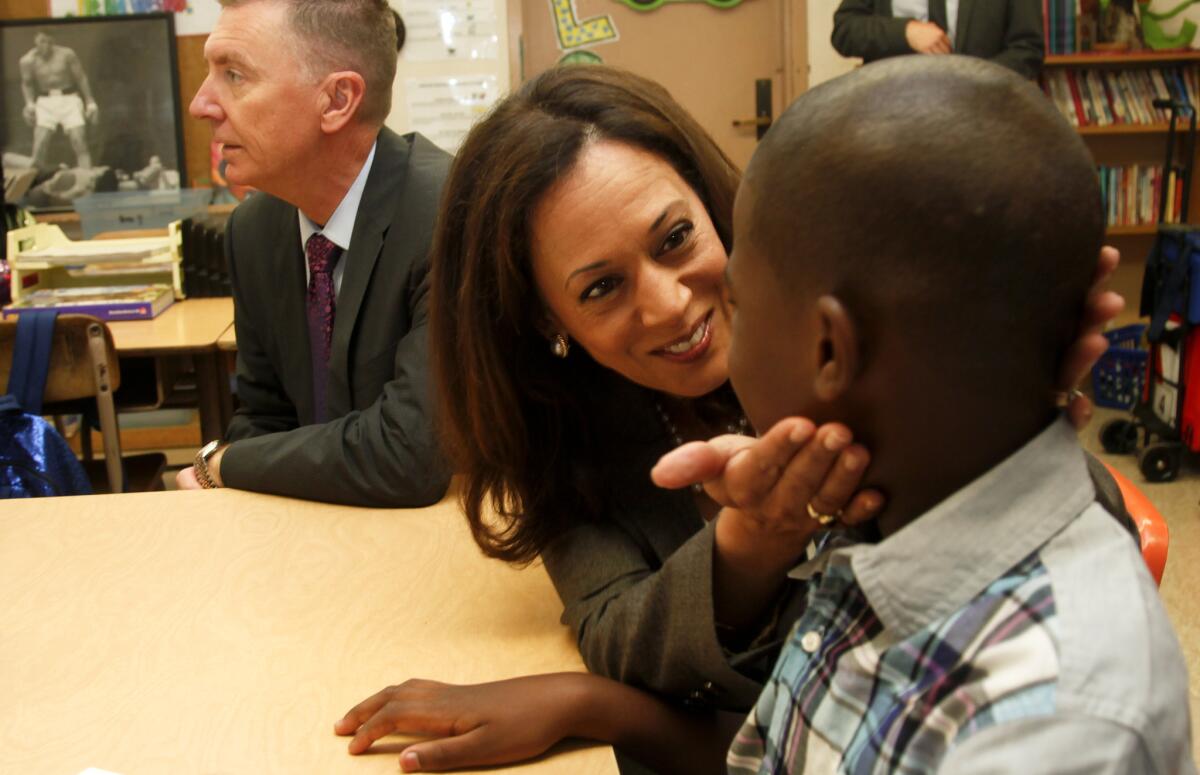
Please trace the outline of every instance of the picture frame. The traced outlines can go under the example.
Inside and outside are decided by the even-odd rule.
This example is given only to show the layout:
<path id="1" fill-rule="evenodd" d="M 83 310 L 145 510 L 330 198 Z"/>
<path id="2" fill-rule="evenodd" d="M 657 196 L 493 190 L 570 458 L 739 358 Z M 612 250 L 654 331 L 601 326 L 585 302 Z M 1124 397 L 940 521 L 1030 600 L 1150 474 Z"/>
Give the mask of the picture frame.
<path id="1" fill-rule="evenodd" d="M 4 109 L 0 117 L 0 148 L 6 180 L 22 176 L 28 185 L 20 204 L 33 212 L 71 209 L 73 200 L 89 193 L 185 188 L 187 184 L 182 125 L 174 13 L 152 13 L 109 16 L 0 20 L 0 78 Z"/>

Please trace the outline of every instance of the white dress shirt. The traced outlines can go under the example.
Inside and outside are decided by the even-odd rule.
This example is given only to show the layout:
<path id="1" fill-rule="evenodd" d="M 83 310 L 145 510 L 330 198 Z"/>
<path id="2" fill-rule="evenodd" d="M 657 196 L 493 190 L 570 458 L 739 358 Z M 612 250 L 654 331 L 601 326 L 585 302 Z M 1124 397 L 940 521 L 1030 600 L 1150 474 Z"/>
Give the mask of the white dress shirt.
<path id="1" fill-rule="evenodd" d="M 315 223 L 302 212 L 298 210 L 298 217 L 302 251 L 309 237 L 315 233 L 320 233 L 341 249 L 343 254 L 348 251 L 365 185 L 375 156 L 376 144 L 373 144 L 370 152 L 355 180 L 324 227 Z M 345 262 L 340 260 L 334 266 L 333 277 L 335 299 L 340 290 L 341 282 L 345 267 Z M 311 279 L 307 259 L 305 259 L 306 288 Z"/>

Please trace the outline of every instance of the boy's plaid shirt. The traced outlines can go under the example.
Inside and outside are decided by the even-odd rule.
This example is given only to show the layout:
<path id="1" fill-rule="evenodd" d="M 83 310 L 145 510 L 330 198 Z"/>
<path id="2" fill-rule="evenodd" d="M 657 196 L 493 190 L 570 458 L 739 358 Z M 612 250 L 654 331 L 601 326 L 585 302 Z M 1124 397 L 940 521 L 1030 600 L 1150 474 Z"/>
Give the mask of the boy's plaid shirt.
<path id="1" fill-rule="evenodd" d="M 730 773 L 922 773 L 939 771 L 1028 772 L 1193 772 L 1184 663 L 1149 576 L 1127 534 L 1092 500 L 1094 493 L 1071 429 L 1056 424 L 999 466 L 881 544 L 830 549 L 792 573 L 810 581 L 807 610 L 794 627 L 766 687 L 728 752 Z"/>

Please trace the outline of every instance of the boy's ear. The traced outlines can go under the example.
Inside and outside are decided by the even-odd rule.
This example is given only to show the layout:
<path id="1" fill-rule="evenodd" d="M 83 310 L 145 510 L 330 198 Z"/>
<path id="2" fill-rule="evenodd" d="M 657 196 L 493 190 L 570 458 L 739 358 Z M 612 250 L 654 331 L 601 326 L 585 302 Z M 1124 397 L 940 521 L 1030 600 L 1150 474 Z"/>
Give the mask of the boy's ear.
<path id="1" fill-rule="evenodd" d="M 365 81 L 359 73 L 352 71 L 334 72 L 325 78 L 321 88 L 321 127 L 324 132 L 331 134 L 339 130 L 349 123 L 360 107 L 365 94 Z"/>
<path id="2" fill-rule="evenodd" d="M 843 396 L 853 384 L 859 368 L 860 353 L 856 327 L 853 319 L 842 303 L 834 295 L 823 295 L 817 300 L 816 308 L 820 330 L 818 369 L 814 387 L 816 397 L 823 402 L 832 402 Z"/>

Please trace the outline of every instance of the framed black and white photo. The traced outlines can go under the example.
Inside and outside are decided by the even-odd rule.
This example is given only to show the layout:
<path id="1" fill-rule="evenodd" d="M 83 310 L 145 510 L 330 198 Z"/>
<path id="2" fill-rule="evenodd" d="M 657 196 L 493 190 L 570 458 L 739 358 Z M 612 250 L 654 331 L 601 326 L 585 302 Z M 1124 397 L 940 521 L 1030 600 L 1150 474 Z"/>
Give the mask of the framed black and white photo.
<path id="1" fill-rule="evenodd" d="M 75 198 L 94 192 L 169 189 L 187 187 L 184 158 L 173 13 L 25 20 L 0 20 L 0 80 L 3 84 L 4 109 L 0 118 L 0 139 L 5 180 L 17 179 L 28 185 L 22 203 L 31 210 L 69 209 Z"/>

